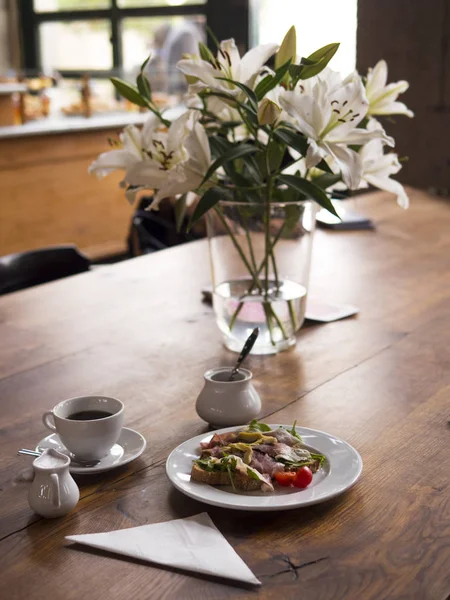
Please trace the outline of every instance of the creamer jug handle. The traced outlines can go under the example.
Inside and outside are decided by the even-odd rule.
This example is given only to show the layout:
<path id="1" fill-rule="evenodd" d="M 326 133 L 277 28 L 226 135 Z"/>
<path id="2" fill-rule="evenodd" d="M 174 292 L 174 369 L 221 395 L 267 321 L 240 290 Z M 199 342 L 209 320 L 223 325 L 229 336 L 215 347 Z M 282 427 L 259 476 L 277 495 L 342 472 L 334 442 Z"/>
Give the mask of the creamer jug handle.
<path id="1" fill-rule="evenodd" d="M 50 476 L 52 494 L 54 507 L 59 508 L 61 507 L 60 486 L 59 483 L 59 478 L 57 474 L 53 472 Z"/>

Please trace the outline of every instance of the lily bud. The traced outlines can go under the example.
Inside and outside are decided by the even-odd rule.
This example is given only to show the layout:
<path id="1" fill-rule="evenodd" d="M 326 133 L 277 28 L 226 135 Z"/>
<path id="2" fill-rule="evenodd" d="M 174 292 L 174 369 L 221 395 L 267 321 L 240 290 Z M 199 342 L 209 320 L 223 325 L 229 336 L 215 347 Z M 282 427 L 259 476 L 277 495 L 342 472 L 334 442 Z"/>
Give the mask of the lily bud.
<path id="1" fill-rule="evenodd" d="M 275 69 L 277 69 L 284 65 L 288 60 L 295 61 L 296 57 L 296 31 L 295 26 L 292 26 L 286 34 L 280 47 L 275 57 Z"/>
<path id="2" fill-rule="evenodd" d="M 259 105 L 258 110 L 258 120 L 261 125 L 266 125 L 273 124 L 278 118 L 281 112 L 281 108 L 274 102 L 268 98 L 264 98 Z"/>

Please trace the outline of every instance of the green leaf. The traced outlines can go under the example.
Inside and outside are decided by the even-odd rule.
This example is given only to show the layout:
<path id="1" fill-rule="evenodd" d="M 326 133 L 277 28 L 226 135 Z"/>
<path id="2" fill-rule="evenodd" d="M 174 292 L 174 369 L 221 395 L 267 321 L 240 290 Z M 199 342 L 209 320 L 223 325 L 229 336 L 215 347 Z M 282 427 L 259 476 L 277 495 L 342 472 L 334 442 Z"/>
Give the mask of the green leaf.
<path id="1" fill-rule="evenodd" d="M 275 129 L 274 136 L 275 137 L 289 146 L 298 152 L 303 156 L 305 156 L 308 148 L 308 143 L 306 137 L 301 134 L 288 129 L 283 128 Z"/>
<path id="2" fill-rule="evenodd" d="M 142 64 L 140 68 L 140 69 L 141 74 L 145 69 L 151 57 L 151 54 L 149 54 L 149 55 L 146 59 Z"/>
<path id="3" fill-rule="evenodd" d="M 332 173 L 325 173 L 313 179 L 313 183 L 323 189 L 325 189 L 341 180 L 341 175 Z"/>
<path id="4" fill-rule="evenodd" d="M 311 58 L 302 57 L 300 61 L 300 66 L 311 65 L 316 64 L 317 61 L 313 60 L 309 59 Z"/>
<path id="5" fill-rule="evenodd" d="M 264 432 L 271 431 L 271 429 L 267 424 L 260 422 L 259 422 L 255 419 L 249 423 L 247 430 L 252 431 L 257 431 Z"/>
<path id="6" fill-rule="evenodd" d="M 262 178 L 261 171 L 256 160 L 254 156 L 248 155 L 245 162 L 244 167 L 244 172 L 247 171 L 252 179 L 257 184 L 262 184 Z"/>
<path id="7" fill-rule="evenodd" d="M 294 25 L 288 31 L 285 36 L 279 49 L 275 56 L 275 68 L 278 68 L 283 65 L 288 61 L 293 61 L 296 57 L 296 50 L 297 46 L 296 39 L 296 30 Z"/>
<path id="8" fill-rule="evenodd" d="M 318 460 L 320 465 L 321 466 L 322 466 L 326 459 L 326 457 L 324 455 L 316 453 L 309 453 L 311 454 L 311 458 L 315 460 L 315 461 Z"/>
<path id="9" fill-rule="evenodd" d="M 216 61 L 215 57 L 207 46 L 201 42 L 199 42 L 198 46 L 201 59 L 212 64 L 214 64 Z"/>
<path id="10" fill-rule="evenodd" d="M 324 191 L 313 183 L 306 180 L 300 177 L 292 175 L 280 175 L 278 179 L 282 183 L 296 190 L 317 202 L 321 206 L 340 219 L 330 199 Z"/>
<path id="11" fill-rule="evenodd" d="M 265 95 L 279 84 L 282 80 L 288 71 L 291 63 L 290 59 L 289 61 L 282 66 L 276 70 L 275 75 L 268 75 L 259 82 L 255 89 L 255 94 L 259 102 Z"/>
<path id="12" fill-rule="evenodd" d="M 109 78 L 117 90 L 124 98 L 137 105 L 143 107 L 148 107 L 147 101 L 142 97 L 137 88 L 126 82 L 120 79 L 113 77 Z"/>
<path id="13" fill-rule="evenodd" d="M 187 195 L 183 194 L 175 203 L 175 213 L 176 229 L 179 234 L 180 231 L 183 224 L 186 212 L 186 201 Z"/>
<path id="14" fill-rule="evenodd" d="M 289 129 L 283 128 L 275 129 L 274 136 L 298 152 L 304 157 L 306 155 L 308 147 L 308 143 L 306 137 L 301 134 Z M 330 168 L 326 161 L 322 159 L 315 167 L 319 169 L 328 173 L 332 173 Z"/>
<path id="15" fill-rule="evenodd" d="M 293 80 L 298 80 L 300 77 L 302 69 L 302 65 L 292 64 L 289 67 L 289 73 L 291 76 Z"/>
<path id="16" fill-rule="evenodd" d="M 137 86 L 138 90 L 142 97 L 150 101 L 151 101 L 151 88 L 150 83 L 147 77 L 141 72 L 137 77 Z"/>
<path id="17" fill-rule="evenodd" d="M 238 87 L 245 93 L 248 98 L 250 103 L 255 110 L 257 110 L 258 102 L 257 98 L 254 92 L 249 87 L 242 83 L 229 78 L 223 77 L 215 77 L 215 79 L 225 81 L 234 85 Z"/>
<path id="18" fill-rule="evenodd" d="M 315 61 L 315 64 L 307 65 L 303 66 L 300 76 L 301 79 L 307 79 L 316 75 L 322 71 L 327 65 L 336 52 L 339 47 L 339 43 L 332 43 L 321 48 L 308 56 L 308 60 Z"/>
<path id="19" fill-rule="evenodd" d="M 224 196 L 222 191 L 217 188 L 211 188 L 205 192 L 205 193 L 200 199 L 190 220 L 187 230 L 189 231 L 193 225 L 195 223 L 209 210 L 217 204 Z"/>
<path id="20" fill-rule="evenodd" d="M 207 181 L 214 173 L 216 170 L 227 162 L 246 155 L 253 154 L 260 151 L 254 146 L 247 144 L 242 144 L 242 143 L 232 147 L 224 154 L 218 157 L 209 168 L 203 179 L 201 185 Z"/>
<path id="21" fill-rule="evenodd" d="M 297 421 L 295 420 L 293 424 L 292 428 L 289 432 L 292 436 L 296 437 L 300 442 L 304 442 L 303 441 L 301 437 L 296 431 L 296 425 Z"/>
<path id="22" fill-rule="evenodd" d="M 335 54 L 339 47 L 341 43 L 331 43 L 317 50 L 308 56 L 308 60 L 316 61 L 320 61 L 325 58 L 331 57 Z"/>
<path id="23" fill-rule="evenodd" d="M 274 139 L 272 139 L 267 149 L 269 164 L 271 171 L 277 171 L 281 165 L 284 156 L 286 151 L 285 144 L 281 143 Z"/>
<path id="24" fill-rule="evenodd" d="M 235 146 L 225 138 L 219 135 L 209 136 L 209 143 L 211 151 L 212 156 L 216 158 L 222 155 L 226 152 L 231 148 Z"/>

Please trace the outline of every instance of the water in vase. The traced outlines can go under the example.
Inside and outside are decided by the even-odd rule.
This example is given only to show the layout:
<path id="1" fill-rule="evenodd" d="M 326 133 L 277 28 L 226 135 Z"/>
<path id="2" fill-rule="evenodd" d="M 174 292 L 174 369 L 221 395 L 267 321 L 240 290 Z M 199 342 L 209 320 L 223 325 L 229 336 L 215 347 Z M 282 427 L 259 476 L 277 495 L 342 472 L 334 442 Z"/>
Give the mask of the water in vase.
<path id="1" fill-rule="evenodd" d="M 215 287 L 213 298 L 217 321 L 218 325 L 225 337 L 225 345 L 231 350 L 240 352 L 245 341 L 255 327 L 259 327 L 260 333 L 252 353 L 259 354 L 268 354 L 277 352 L 295 344 L 295 333 L 303 323 L 306 305 L 306 288 L 298 283 L 288 280 L 280 280 L 277 287 L 275 280 L 269 282 L 267 293 L 259 290 L 248 291 L 252 288 L 252 279 L 239 279 L 222 283 Z"/>

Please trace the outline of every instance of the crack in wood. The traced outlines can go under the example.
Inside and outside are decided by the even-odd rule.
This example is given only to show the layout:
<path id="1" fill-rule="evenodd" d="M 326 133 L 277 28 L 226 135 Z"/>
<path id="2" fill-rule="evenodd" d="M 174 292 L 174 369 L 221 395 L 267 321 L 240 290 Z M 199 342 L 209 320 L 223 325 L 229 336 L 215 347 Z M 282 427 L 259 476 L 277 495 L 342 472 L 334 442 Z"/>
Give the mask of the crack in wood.
<path id="1" fill-rule="evenodd" d="M 298 580 L 299 576 L 298 571 L 304 568 L 318 563 L 329 559 L 329 556 L 321 557 L 317 559 L 303 563 L 299 565 L 294 564 L 290 558 L 286 555 L 281 555 L 283 556 L 275 557 L 275 560 L 278 560 L 286 564 L 287 568 L 276 572 L 269 575 L 262 575 L 257 577 L 262 578 L 273 578 L 286 573 L 291 573 L 293 580 Z"/>

